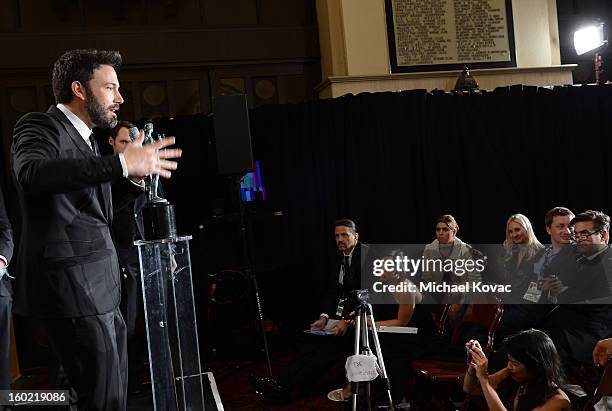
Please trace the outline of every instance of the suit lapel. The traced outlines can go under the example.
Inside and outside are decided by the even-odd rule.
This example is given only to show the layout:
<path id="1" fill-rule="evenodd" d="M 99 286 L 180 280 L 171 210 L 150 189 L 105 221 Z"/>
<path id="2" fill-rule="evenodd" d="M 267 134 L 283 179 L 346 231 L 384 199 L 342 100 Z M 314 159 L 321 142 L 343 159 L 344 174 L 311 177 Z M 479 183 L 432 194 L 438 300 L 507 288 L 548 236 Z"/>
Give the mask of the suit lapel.
<path id="1" fill-rule="evenodd" d="M 95 156 L 92 150 L 86 142 L 63 112 L 53 105 L 48 109 L 47 113 L 55 117 L 60 122 L 75 145 L 84 157 L 88 157 Z M 102 202 L 100 206 L 108 222 L 110 223 L 111 214 L 110 209 L 111 205 L 110 183 L 103 183 L 97 188 L 97 192 L 101 194 Z"/>
<path id="2" fill-rule="evenodd" d="M 87 157 L 89 156 L 93 156 L 94 154 L 89 146 L 75 128 L 67 117 L 56 106 L 51 106 L 47 112 L 49 114 L 55 117 L 62 125 L 72 140 L 83 156 Z"/>

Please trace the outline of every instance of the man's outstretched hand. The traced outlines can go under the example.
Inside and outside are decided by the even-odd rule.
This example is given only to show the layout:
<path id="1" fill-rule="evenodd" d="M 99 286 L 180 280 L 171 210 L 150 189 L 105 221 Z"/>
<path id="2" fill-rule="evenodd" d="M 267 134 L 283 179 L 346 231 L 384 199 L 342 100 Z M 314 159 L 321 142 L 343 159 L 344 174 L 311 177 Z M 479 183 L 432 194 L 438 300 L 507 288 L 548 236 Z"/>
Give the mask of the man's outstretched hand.
<path id="1" fill-rule="evenodd" d="M 173 149 L 164 148 L 175 144 L 175 137 L 167 137 L 153 143 L 149 144 L 143 146 L 144 136 L 144 131 L 141 130 L 138 138 L 133 143 L 128 144 L 124 152 L 124 156 L 127 167 L 128 176 L 137 179 L 141 179 L 148 175 L 157 174 L 165 178 L 171 178 L 171 171 L 176 170 L 178 163 L 169 159 L 179 158 L 182 154 L 182 150 L 177 148 Z"/>

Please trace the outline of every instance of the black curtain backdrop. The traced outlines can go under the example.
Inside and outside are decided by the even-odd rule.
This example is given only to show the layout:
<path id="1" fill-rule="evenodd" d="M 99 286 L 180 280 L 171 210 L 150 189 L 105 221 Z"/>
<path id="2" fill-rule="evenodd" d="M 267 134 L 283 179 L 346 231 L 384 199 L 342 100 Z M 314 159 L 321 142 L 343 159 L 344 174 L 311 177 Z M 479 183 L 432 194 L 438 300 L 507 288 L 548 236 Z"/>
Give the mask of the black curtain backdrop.
<path id="1" fill-rule="evenodd" d="M 395 93 L 364 94 L 295 105 L 266 106 L 253 110 L 251 117 L 255 156 L 262 164 L 264 183 L 274 207 L 284 212 L 283 255 L 286 259 L 286 272 L 278 278 L 278 289 L 288 295 L 304 316 L 315 317 L 320 292 L 330 270 L 334 250 L 333 221 L 346 216 L 356 221 L 362 241 L 373 243 L 428 243 L 434 238 L 433 221 L 439 214 L 452 213 L 460 225 L 459 237 L 470 243 L 501 243 L 505 238 L 505 222 L 511 214 L 521 212 L 529 217 L 541 242 L 548 243 L 543 220 L 546 211 L 555 206 L 567 206 L 575 212 L 594 209 L 610 213 L 610 184 L 612 171 L 608 164 L 612 146 L 612 86 L 595 86 L 542 88 L 517 86 L 468 94 L 455 94 L 417 90 Z"/>
<path id="2" fill-rule="evenodd" d="M 518 86 L 471 94 L 453 94 L 418 90 L 396 93 L 363 94 L 294 105 L 268 105 L 250 111 L 255 158 L 260 161 L 268 200 L 247 204 L 253 270 L 259 281 L 265 316 L 299 328 L 319 314 L 320 296 L 329 277 L 337 275 L 331 268 L 334 254 L 333 221 L 344 216 L 356 220 L 362 241 L 372 243 L 428 243 L 434 238 L 433 221 L 439 214 L 452 213 L 459 221 L 461 238 L 470 243 L 501 243 L 505 237 L 505 222 L 511 214 L 521 212 L 529 217 L 541 242 L 547 242 L 543 219 L 546 210 L 563 204 L 576 212 L 592 209 L 612 212 L 610 186 L 612 171 L 608 164 L 612 146 L 612 85 L 559 87 L 552 89 Z M 249 340 L 232 332 L 246 325 L 253 326 L 255 314 L 252 291 L 234 305 L 207 306 L 211 274 L 226 269 L 243 268 L 240 230 L 235 193 L 228 179 L 217 176 L 212 116 L 198 115 L 156 120 L 155 131 L 175 136 L 184 154 L 172 179 L 163 182 L 167 198 L 175 205 L 179 233 L 194 235 L 191 244 L 194 290 L 202 347 L 230 348 L 243 343 L 241 350 L 248 353 L 259 340 L 259 334 L 253 331 Z M 46 359 L 29 327 L 16 322 L 22 367 L 44 364 Z M 19 210 L 9 185 L 5 190 L 17 236 L 19 224 Z M 106 134 L 100 134 L 100 147 L 106 147 Z M 212 217 L 214 209 L 223 210 L 223 216 Z"/>

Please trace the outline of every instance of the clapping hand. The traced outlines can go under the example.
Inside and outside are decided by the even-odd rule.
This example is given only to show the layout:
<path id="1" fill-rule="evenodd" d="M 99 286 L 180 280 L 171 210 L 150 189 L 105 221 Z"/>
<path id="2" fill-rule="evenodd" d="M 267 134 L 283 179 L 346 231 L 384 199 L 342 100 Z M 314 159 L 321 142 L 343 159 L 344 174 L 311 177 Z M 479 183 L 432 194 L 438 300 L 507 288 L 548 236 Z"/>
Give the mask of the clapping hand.
<path id="1" fill-rule="evenodd" d="M 477 340 L 471 340 L 466 343 L 466 348 L 471 357 L 471 360 L 469 366 L 469 372 L 476 375 L 478 379 L 488 377 L 488 360 L 481 347 Z"/>
<path id="2" fill-rule="evenodd" d="M 561 292 L 564 285 L 556 276 L 551 276 L 543 279 L 541 288 L 543 292 L 549 292 L 549 296 L 558 296 Z"/>
<path id="3" fill-rule="evenodd" d="M 593 358 L 595 365 L 605 366 L 609 358 L 612 354 L 612 338 L 610 339 L 600 340 L 596 345 L 593 351 Z"/>

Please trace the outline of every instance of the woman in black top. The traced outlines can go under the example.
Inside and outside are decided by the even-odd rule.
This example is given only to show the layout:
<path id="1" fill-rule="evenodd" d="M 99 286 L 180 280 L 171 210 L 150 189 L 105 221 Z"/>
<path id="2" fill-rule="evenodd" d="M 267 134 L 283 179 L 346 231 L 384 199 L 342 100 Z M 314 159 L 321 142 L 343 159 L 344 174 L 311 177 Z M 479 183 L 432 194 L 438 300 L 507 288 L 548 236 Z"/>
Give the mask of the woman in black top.
<path id="1" fill-rule="evenodd" d="M 559 356 L 552 341 L 543 331 L 531 329 L 519 333 L 506 339 L 504 345 L 508 361 L 507 366 L 495 374 L 487 375 L 488 361 L 478 342 L 474 340 L 469 341 L 466 345 L 470 359 L 469 367 L 464 380 L 464 392 L 473 395 L 484 395 L 489 410 L 496 411 L 508 410 L 517 411 L 561 411 L 567 409 L 570 405 L 569 397 L 560 389 L 562 378 Z"/>

